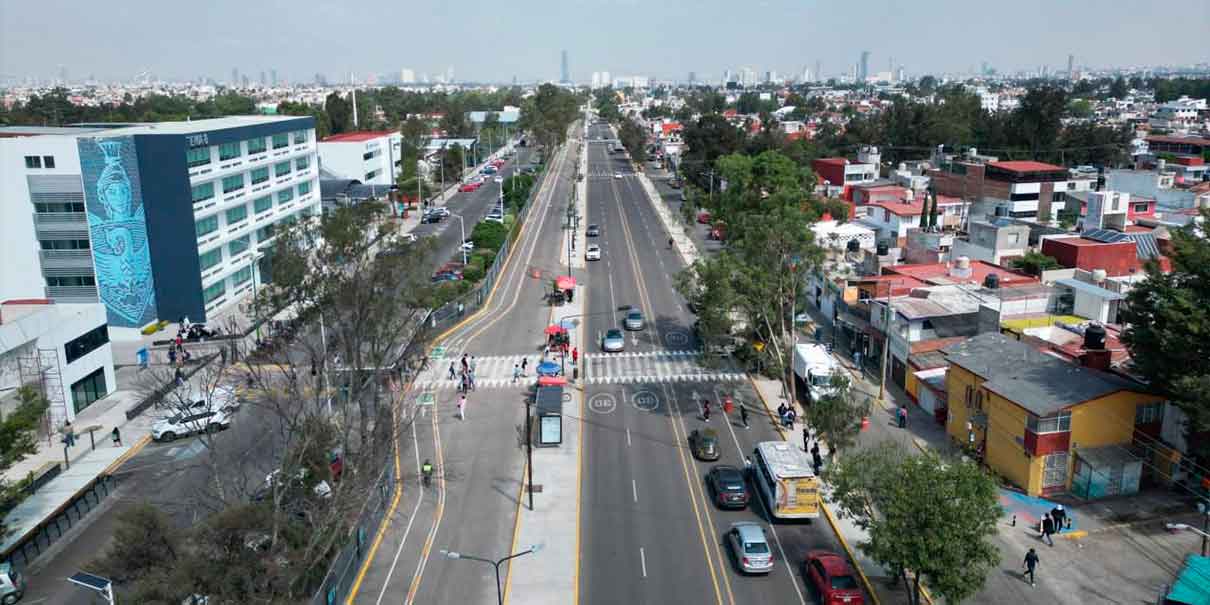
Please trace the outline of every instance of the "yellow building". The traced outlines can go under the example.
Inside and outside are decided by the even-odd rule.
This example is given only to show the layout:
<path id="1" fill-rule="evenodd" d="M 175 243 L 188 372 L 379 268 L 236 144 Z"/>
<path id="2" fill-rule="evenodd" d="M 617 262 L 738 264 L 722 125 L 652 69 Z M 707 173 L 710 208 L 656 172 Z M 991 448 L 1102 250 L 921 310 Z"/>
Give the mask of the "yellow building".
<path id="1" fill-rule="evenodd" d="M 1114 374 L 1074 364 L 998 333 L 985 333 L 948 348 L 944 352 L 950 365 L 947 375 L 948 407 L 947 432 L 956 440 L 980 453 L 987 467 L 1034 495 L 1068 491 L 1085 498 L 1137 492 L 1142 462 L 1130 449 L 1140 407 L 1162 406 L 1162 397 L 1147 393 L 1142 385 Z M 1086 365 L 1108 364 L 1108 351 L 1094 349 L 1085 353 Z"/>

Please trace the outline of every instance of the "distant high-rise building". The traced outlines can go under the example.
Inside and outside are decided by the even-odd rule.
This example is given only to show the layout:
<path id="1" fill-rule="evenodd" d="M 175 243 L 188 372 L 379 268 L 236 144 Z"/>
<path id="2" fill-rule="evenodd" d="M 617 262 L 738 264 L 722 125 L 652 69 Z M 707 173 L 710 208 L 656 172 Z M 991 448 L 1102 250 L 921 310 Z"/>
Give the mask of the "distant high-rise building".
<path id="1" fill-rule="evenodd" d="M 815 67 L 815 73 L 814 73 L 816 80 L 822 81 L 823 75 L 822 70 L 822 66 L 821 61 L 817 60 Z"/>
<path id="2" fill-rule="evenodd" d="M 316 85 L 323 86 L 327 85 L 326 77 L 321 73 L 317 72 L 314 77 L 314 81 Z"/>
<path id="3" fill-rule="evenodd" d="M 65 65 L 59 64 L 59 81 L 61 85 L 66 85 L 68 82 L 68 76 L 67 69 Z"/>
<path id="4" fill-rule="evenodd" d="M 695 83 L 696 79 L 696 74 L 693 70 L 688 73 L 688 84 L 692 85 Z"/>
<path id="5" fill-rule="evenodd" d="M 864 82 L 869 75 L 869 65 L 870 51 L 862 51 L 860 57 L 857 74 L 857 78 L 859 82 Z"/>
<path id="6" fill-rule="evenodd" d="M 237 68 L 232 68 L 231 73 L 231 78 L 229 82 L 229 86 L 238 86 L 240 82 L 239 73 Z"/>
<path id="7" fill-rule="evenodd" d="M 595 71 L 591 73 L 590 84 L 590 88 L 596 89 L 601 87 L 601 76 L 600 72 Z"/>
<path id="8" fill-rule="evenodd" d="M 1069 54 L 1067 62 L 1067 76 L 1069 80 L 1075 80 L 1074 59 L 1074 54 Z"/>
<path id="9" fill-rule="evenodd" d="M 414 70 L 407 68 L 403 68 L 405 69 L 401 69 L 400 75 L 400 79 L 401 83 L 406 84 L 411 84 L 415 83 L 416 79 Z"/>
<path id="10" fill-rule="evenodd" d="M 453 83 L 455 79 L 455 73 L 453 65 L 447 67 L 445 78 L 446 83 Z"/>
<path id="11" fill-rule="evenodd" d="M 261 86 L 267 86 L 268 83 L 266 71 L 261 70 L 259 76 L 259 81 Z"/>
<path id="12" fill-rule="evenodd" d="M 275 88 L 278 84 L 278 76 L 276 68 L 270 70 L 270 77 L 271 85 Z"/>
<path id="13" fill-rule="evenodd" d="M 602 86 L 605 87 L 612 86 L 613 82 L 610 71 L 603 71 L 601 76 L 602 82 Z"/>
<path id="14" fill-rule="evenodd" d="M 250 82 L 249 78 L 246 74 L 241 76 L 241 81 L 243 89 L 244 88 L 249 88 L 250 86 Z"/>
<path id="15" fill-rule="evenodd" d="M 568 54 L 567 50 L 561 50 L 561 83 L 570 83 L 571 81 L 568 58 Z"/>

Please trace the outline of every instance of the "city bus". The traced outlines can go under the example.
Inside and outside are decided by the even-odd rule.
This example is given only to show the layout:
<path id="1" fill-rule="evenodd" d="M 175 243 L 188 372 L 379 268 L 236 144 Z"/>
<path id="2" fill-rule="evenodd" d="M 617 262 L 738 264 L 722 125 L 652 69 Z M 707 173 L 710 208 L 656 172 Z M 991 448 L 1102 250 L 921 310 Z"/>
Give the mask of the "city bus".
<path id="1" fill-rule="evenodd" d="M 813 471 L 810 455 L 785 441 L 767 441 L 758 443 L 754 450 L 751 465 L 752 478 L 772 517 L 783 519 L 817 518 L 820 513 L 820 497 L 818 480 Z"/>

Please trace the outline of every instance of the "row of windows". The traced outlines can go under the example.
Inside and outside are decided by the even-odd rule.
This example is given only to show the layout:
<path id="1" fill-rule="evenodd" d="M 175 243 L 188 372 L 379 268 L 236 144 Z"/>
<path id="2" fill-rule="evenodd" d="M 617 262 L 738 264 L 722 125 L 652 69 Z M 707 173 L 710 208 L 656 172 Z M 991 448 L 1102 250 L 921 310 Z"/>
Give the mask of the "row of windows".
<path id="1" fill-rule="evenodd" d="M 64 240 L 40 240 L 40 246 L 42 250 L 86 250 L 90 249 L 90 241 L 87 239 L 68 239 Z"/>
<path id="2" fill-rule="evenodd" d="M 90 287 L 96 285 L 95 276 L 57 276 L 59 277 L 46 276 L 46 282 L 48 287 Z"/>
<path id="3" fill-rule="evenodd" d="M 265 182 L 269 180 L 269 171 L 268 167 L 261 167 L 250 172 L 252 184 L 255 185 Z"/>
<path id="4" fill-rule="evenodd" d="M 196 236 L 200 238 L 219 229 L 218 214 L 195 221 Z M 244 204 L 239 206 L 227 209 L 224 214 L 228 226 L 236 224 L 246 219 L 248 215 L 248 206 Z M 274 204 L 274 198 L 270 196 L 261 196 L 252 202 L 253 212 L 258 215 L 271 210 Z M 295 198 L 294 188 L 287 188 L 278 192 L 276 199 L 277 204 L 286 204 Z M 309 180 L 298 185 L 298 196 L 302 197 L 310 193 L 312 189 L 312 184 Z M 238 253 L 233 250 L 232 255 Z"/>
<path id="5" fill-rule="evenodd" d="M 192 199 L 194 204 L 214 198 L 214 182 L 205 182 L 192 187 Z M 245 186 L 243 173 L 224 177 L 221 182 L 223 194 L 239 191 Z M 252 185 L 256 185 L 269 180 L 269 169 L 267 166 L 254 169 L 249 173 Z M 287 160 L 274 165 L 274 177 L 282 177 L 291 174 L 291 162 Z M 302 171 L 309 167 L 309 157 L 297 158 L 296 164 L 297 170 Z"/>
<path id="6" fill-rule="evenodd" d="M 85 206 L 83 202 L 35 202 L 35 212 L 40 214 L 51 213 L 81 213 L 85 212 Z"/>
<path id="7" fill-rule="evenodd" d="M 247 218 L 248 213 L 246 205 L 241 205 L 227 210 L 225 214 L 227 225 L 233 225 L 238 223 Z"/>
<path id="8" fill-rule="evenodd" d="M 205 182 L 192 187 L 191 195 L 194 204 L 211 199 L 214 197 L 214 182 Z"/>
<path id="9" fill-rule="evenodd" d="M 1041 433 L 1066 432 L 1071 430 L 1071 412 L 1065 411 L 1055 415 L 1044 417 L 1038 417 L 1031 414 L 1027 418 L 1027 429 L 1036 434 Z"/>
<path id="10" fill-rule="evenodd" d="M 209 234 L 217 230 L 219 226 L 217 214 L 198 220 L 195 224 L 196 236 L 199 238 Z"/>
<path id="11" fill-rule="evenodd" d="M 218 265 L 223 260 L 222 252 L 222 248 L 216 248 L 208 252 L 199 255 L 200 270 L 205 271 Z"/>
<path id="12" fill-rule="evenodd" d="M 51 169 L 55 168 L 55 160 L 54 156 L 40 156 L 32 155 L 30 156 L 24 156 L 25 167 L 28 169 L 39 169 L 44 168 Z"/>
<path id="13" fill-rule="evenodd" d="M 98 327 L 77 337 L 64 344 L 66 363 L 70 364 L 81 357 L 103 346 L 109 342 L 109 337 L 106 324 Z"/>
<path id="14" fill-rule="evenodd" d="M 222 178 L 222 185 L 223 193 L 225 194 L 240 190 L 244 187 L 244 176 L 242 173 Z"/>
<path id="15" fill-rule="evenodd" d="M 244 147 L 246 143 L 247 154 L 251 155 L 263 152 L 267 149 L 264 137 L 257 137 L 243 141 L 237 141 L 220 144 L 218 147 L 219 161 L 227 161 L 241 157 L 244 153 Z M 186 153 L 187 167 L 192 168 L 207 165 L 212 161 L 210 147 L 204 146 L 188 149 Z M 54 160 L 52 156 L 26 156 L 26 168 L 54 168 Z M 291 138 L 291 133 L 280 133 L 272 136 L 273 148 L 278 149 L 289 146 Z M 309 138 L 309 132 L 304 130 L 292 133 L 294 144 L 306 143 Z"/>
<path id="16" fill-rule="evenodd" d="M 294 192 L 292 188 L 288 188 L 282 190 L 278 192 L 277 197 L 278 204 L 284 204 L 292 200 L 294 196 Z"/>
<path id="17" fill-rule="evenodd" d="M 288 160 L 283 162 L 277 163 L 274 167 L 274 171 L 275 177 L 281 177 L 290 174 L 291 170 L 291 164 Z"/>
<path id="18" fill-rule="evenodd" d="M 205 289 L 203 293 L 204 303 L 208 304 L 225 294 L 225 281 L 220 281 Z"/>

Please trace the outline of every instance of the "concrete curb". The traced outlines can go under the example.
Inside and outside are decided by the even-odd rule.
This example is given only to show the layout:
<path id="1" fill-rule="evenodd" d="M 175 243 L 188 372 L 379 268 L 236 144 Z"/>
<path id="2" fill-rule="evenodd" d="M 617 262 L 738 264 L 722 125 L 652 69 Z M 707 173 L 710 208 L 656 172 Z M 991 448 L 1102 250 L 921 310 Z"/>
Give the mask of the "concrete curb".
<path id="1" fill-rule="evenodd" d="M 857 558 L 852 548 L 842 533 L 830 509 L 821 497 L 820 506 L 829 525 L 844 549 L 849 560 L 853 562 L 852 566 L 860 577 L 874 605 L 882 605 L 878 595 L 868 577 L 857 562 Z M 753 379 L 749 375 L 749 380 L 765 408 L 768 417 L 774 424 L 783 441 L 788 441 L 787 434 L 776 418 L 774 409 L 769 404 Z"/>
<path id="2" fill-rule="evenodd" d="M 109 474 L 121 467 L 126 462 L 142 450 L 152 440 L 150 435 L 145 435 L 133 444 L 128 451 L 124 453 L 116 460 L 107 467 L 101 474 Z"/>
<path id="3" fill-rule="evenodd" d="M 518 492 L 517 503 L 517 507 L 515 515 L 512 541 L 509 553 L 513 553 L 517 552 L 517 545 L 519 541 L 521 516 L 524 499 L 526 484 L 525 480 L 528 469 L 528 459 L 523 464 L 520 485 Z M 503 596 L 503 603 L 507 605 L 511 592 L 511 586 L 513 566 L 510 564 L 504 581 Z"/>

